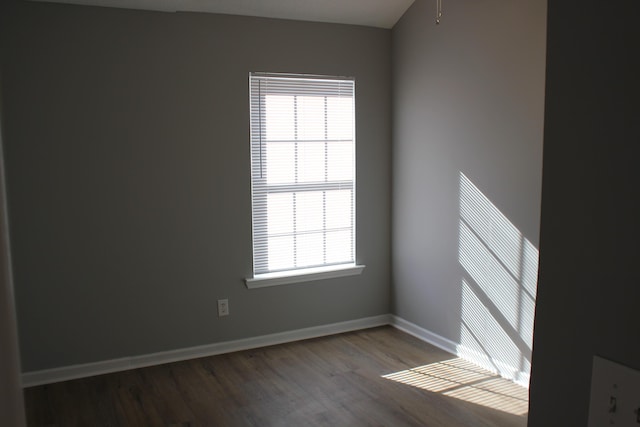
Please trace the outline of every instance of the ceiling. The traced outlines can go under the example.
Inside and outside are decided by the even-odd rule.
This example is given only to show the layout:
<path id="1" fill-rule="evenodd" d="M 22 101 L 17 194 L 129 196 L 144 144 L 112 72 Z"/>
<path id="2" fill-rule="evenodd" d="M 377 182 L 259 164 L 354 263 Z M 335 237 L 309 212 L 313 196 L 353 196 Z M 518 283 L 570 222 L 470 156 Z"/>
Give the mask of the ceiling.
<path id="1" fill-rule="evenodd" d="M 122 8 L 151 10 L 171 12 L 181 11 L 218 13 L 223 14 L 252 16 L 322 22 L 349 24 L 385 28 L 392 28 L 413 2 L 415 0 L 35 0 L 42 1 Z"/>

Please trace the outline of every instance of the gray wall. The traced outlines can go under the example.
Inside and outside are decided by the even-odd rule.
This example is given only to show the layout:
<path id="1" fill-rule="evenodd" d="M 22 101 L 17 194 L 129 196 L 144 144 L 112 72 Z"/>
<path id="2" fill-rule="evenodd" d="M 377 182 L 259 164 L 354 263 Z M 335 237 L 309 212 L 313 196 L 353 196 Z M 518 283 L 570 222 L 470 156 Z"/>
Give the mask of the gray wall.
<path id="1" fill-rule="evenodd" d="M 201 14 L 177 14 L 20 2 L 13 7 L 10 27 L 3 30 L 10 41 L 3 57 L 8 195 L 23 370 L 30 371 L 207 344 L 388 313 L 390 272 L 390 31 L 361 27 Z M 249 152 L 248 75 L 250 71 L 293 72 L 355 76 L 357 88 L 357 262 L 368 265 L 361 276 L 248 291 L 241 280 L 252 273 Z M 217 319 L 216 300 L 222 297 L 230 299 L 230 317 Z"/>
<path id="2" fill-rule="evenodd" d="M 592 360 L 597 355 L 640 370 L 640 320 L 638 308 L 640 297 L 640 246 L 640 216 L 637 147 L 640 136 L 639 104 L 640 46 L 639 10 L 637 0 L 612 1 L 613 19 L 603 19 L 602 3 L 595 1 L 554 1 L 549 1 L 547 75 L 545 118 L 539 295 L 536 316 L 530 403 L 529 426 L 583 426 L 587 424 Z"/>
<path id="3" fill-rule="evenodd" d="M 493 0 L 480 2 L 468 0 L 446 2 L 441 25 L 435 26 L 435 1 L 417 0 L 392 31 L 393 151 L 392 310 L 398 316 L 464 347 L 482 364 L 501 370 L 501 362 L 521 370 L 513 376 L 525 383 L 530 354 L 536 276 L 541 188 L 546 2 L 535 0 L 513 2 Z M 517 360 L 494 360 L 506 353 Z M 488 348 L 499 340 L 505 340 L 494 348 Z M 520 259 L 508 260 L 514 254 Z"/>

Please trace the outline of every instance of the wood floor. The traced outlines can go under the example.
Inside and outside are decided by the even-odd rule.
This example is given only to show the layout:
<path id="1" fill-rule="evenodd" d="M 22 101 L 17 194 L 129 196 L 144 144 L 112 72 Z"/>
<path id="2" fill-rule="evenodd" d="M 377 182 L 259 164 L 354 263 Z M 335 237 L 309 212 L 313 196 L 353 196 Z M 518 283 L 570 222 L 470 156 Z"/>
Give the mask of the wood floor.
<path id="1" fill-rule="evenodd" d="M 281 345 L 29 388 L 25 390 L 28 425 L 33 426 L 346 426 L 526 426 L 527 390 L 492 375 L 391 327 L 383 327 Z"/>

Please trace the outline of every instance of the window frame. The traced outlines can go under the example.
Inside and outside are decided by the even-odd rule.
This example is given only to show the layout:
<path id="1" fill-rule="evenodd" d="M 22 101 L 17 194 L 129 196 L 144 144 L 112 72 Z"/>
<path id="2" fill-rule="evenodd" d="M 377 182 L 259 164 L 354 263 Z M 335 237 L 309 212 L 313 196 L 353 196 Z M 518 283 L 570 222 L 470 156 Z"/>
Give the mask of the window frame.
<path id="1" fill-rule="evenodd" d="M 253 277 L 244 279 L 248 288 L 257 288 L 356 275 L 360 275 L 365 266 L 356 264 L 356 242 L 357 238 L 356 215 L 356 186 L 355 107 L 355 79 L 345 77 L 303 74 L 265 73 L 251 72 L 249 76 L 249 81 L 251 168 L 252 260 Z M 259 112 L 254 111 L 254 95 L 252 87 L 254 76 L 257 80 L 274 79 L 330 81 L 350 81 L 353 89 L 353 123 L 352 148 L 353 174 L 350 180 L 339 182 L 340 180 L 326 181 L 322 184 L 296 183 L 282 185 L 270 184 L 275 190 L 296 193 L 296 189 L 312 189 L 330 191 L 329 187 L 335 190 L 344 188 L 351 189 L 351 224 L 350 228 L 352 249 L 351 262 L 327 263 L 325 257 L 322 265 L 262 272 L 256 273 L 256 265 L 266 266 L 268 249 L 256 249 L 256 241 L 264 244 L 268 241 L 266 228 L 267 216 L 256 215 L 256 210 L 266 209 L 266 198 L 256 203 L 262 197 L 266 197 L 267 193 L 255 195 L 256 187 L 268 192 L 270 185 L 262 181 L 261 185 L 255 186 L 258 181 L 267 179 L 256 172 L 256 163 L 260 172 L 264 164 L 262 153 L 266 144 L 265 125 L 266 116 L 265 99 L 266 95 L 258 94 Z M 325 155 L 330 140 L 324 135 Z M 259 152 L 260 160 L 256 162 L 255 153 Z M 323 228 L 324 239 L 328 230 Z M 300 91 L 296 96 L 305 95 Z M 299 234 L 293 232 L 294 238 Z M 300 147 L 296 146 L 296 153 Z M 327 119 L 325 115 L 325 128 Z M 262 254 L 261 259 L 258 254 Z"/>

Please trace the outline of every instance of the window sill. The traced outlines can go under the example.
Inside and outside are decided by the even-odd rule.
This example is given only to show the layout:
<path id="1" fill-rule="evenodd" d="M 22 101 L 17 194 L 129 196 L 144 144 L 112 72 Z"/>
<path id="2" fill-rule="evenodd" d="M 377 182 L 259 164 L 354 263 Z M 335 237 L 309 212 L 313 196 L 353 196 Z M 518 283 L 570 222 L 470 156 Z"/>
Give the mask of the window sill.
<path id="1" fill-rule="evenodd" d="M 246 278 L 245 283 L 248 289 L 252 289 L 312 281 L 349 276 L 359 275 L 365 267 L 364 265 L 349 264 L 333 266 L 305 269 L 274 273 L 270 273 L 258 275 L 251 278 Z"/>

